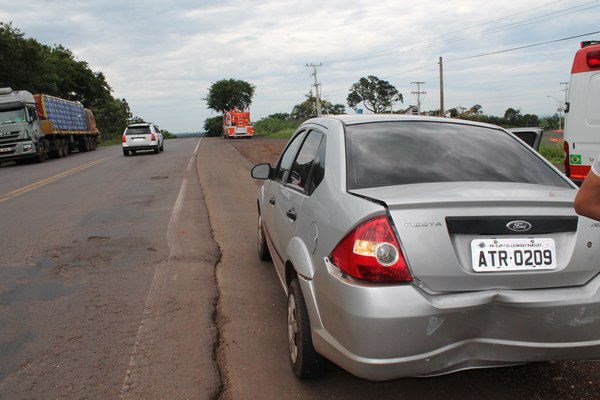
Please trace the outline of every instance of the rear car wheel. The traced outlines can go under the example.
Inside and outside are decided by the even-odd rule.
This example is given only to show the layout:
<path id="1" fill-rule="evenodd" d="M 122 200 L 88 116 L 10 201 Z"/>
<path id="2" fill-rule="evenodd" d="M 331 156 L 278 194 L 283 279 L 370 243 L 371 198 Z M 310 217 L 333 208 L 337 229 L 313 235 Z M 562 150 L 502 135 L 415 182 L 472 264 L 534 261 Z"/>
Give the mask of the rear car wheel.
<path id="1" fill-rule="evenodd" d="M 159 153 L 159 145 L 156 145 L 154 149 L 154 153 L 157 154 Z"/>
<path id="2" fill-rule="evenodd" d="M 129 156 L 129 150 L 127 149 L 123 149 L 123 152 L 124 156 Z"/>
<path id="3" fill-rule="evenodd" d="M 271 256 L 267 245 L 266 240 L 264 233 L 264 228 L 261 215 L 259 213 L 258 222 L 258 229 L 257 233 L 258 241 L 258 253 L 259 259 L 263 261 L 267 261 L 271 259 Z"/>
<path id="4" fill-rule="evenodd" d="M 288 292 L 288 346 L 291 364 L 293 372 L 298 378 L 303 379 L 317 378 L 322 376 L 326 373 L 327 365 L 327 360 L 315 351 L 312 342 L 310 324 L 304 298 L 301 291 L 298 279 L 294 279 L 291 283 Z"/>

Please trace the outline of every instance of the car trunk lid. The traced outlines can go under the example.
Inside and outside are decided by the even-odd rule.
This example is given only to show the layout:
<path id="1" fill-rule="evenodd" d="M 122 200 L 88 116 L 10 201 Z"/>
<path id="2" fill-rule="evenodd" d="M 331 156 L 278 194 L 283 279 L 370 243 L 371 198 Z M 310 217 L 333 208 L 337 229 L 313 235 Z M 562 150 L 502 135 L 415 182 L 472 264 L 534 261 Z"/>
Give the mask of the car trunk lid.
<path id="1" fill-rule="evenodd" d="M 600 253 L 595 248 L 600 238 L 600 224 L 585 218 L 578 217 L 572 209 L 575 190 L 521 183 L 451 182 L 452 183 L 417 184 L 354 190 L 351 193 L 384 203 L 396 228 L 403 251 L 415 281 L 432 291 L 446 292 L 497 289 L 526 289 L 582 285 L 597 274 L 600 264 Z"/>

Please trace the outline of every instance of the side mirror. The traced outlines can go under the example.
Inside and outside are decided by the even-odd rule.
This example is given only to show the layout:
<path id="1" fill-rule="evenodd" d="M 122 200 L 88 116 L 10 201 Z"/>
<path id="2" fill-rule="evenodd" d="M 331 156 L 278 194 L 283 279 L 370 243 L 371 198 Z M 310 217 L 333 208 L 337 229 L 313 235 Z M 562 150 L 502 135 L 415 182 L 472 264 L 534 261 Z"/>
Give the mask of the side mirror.
<path id="1" fill-rule="evenodd" d="M 258 164 L 253 167 L 251 171 L 251 175 L 254 179 L 258 179 L 265 180 L 270 179 L 273 170 L 270 164 L 266 163 L 261 163 L 263 164 Z"/>
<path id="2" fill-rule="evenodd" d="M 35 109 L 30 108 L 26 108 L 27 112 L 28 120 L 28 122 L 32 123 L 36 121 L 38 119 L 37 117 L 37 113 L 35 110 Z"/>

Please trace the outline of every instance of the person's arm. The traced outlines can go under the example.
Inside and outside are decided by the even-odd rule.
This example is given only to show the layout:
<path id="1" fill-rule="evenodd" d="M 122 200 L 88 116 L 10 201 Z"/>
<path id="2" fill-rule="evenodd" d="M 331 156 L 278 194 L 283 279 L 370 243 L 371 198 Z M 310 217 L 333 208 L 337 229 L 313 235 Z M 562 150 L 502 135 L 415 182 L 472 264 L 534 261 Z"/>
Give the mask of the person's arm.
<path id="1" fill-rule="evenodd" d="M 591 218 L 596 220 L 600 220 L 600 178 L 592 169 L 588 174 L 581 186 L 575 198 L 574 207 L 577 214 Z"/>

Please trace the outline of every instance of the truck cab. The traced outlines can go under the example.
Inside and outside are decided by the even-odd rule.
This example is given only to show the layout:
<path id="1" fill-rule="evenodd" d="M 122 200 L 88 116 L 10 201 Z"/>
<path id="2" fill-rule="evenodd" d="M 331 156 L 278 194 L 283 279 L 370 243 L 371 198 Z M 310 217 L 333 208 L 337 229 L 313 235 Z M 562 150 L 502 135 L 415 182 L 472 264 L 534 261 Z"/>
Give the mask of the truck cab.
<path id="1" fill-rule="evenodd" d="M 29 158 L 36 158 L 41 161 L 46 157 L 46 151 L 42 137 L 39 120 L 37 114 L 34 96 L 30 93 L 26 91 L 14 91 L 10 88 L 0 88 L 0 162 L 5 161 Z"/>

